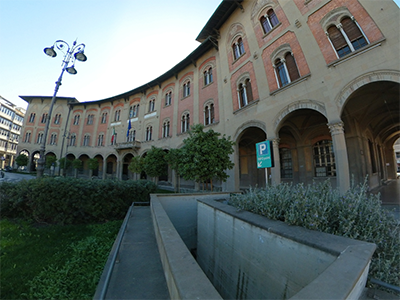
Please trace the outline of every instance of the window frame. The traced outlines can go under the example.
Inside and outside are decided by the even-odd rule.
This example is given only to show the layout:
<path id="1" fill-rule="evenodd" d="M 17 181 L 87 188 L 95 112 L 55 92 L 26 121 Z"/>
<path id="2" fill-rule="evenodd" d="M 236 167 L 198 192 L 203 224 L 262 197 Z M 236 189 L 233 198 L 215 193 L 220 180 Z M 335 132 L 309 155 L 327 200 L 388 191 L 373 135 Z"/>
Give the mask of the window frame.
<path id="1" fill-rule="evenodd" d="M 190 112 L 186 111 L 183 114 L 182 112 L 181 121 L 181 133 L 187 133 L 190 128 Z"/>
<path id="2" fill-rule="evenodd" d="M 314 177 L 320 178 L 321 177 L 336 177 L 336 164 L 332 140 L 320 140 L 313 144 L 312 149 L 313 157 L 314 173 Z M 323 173 L 323 168 L 325 170 Z M 329 149 L 329 151 L 326 150 Z"/>
<path id="3" fill-rule="evenodd" d="M 265 14 L 259 19 L 261 26 L 264 32 L 264 34 L 267 34 L 277 27 L 280 23 L 280 22 L 273 8 L 269 8 Z M 268 25 L 269 28 L 268 28 L 264 25 Z"/>
<path id="4" fill-rule="evenodd" d="M 204 126 L 206 126 L 211 125 L 215 123 L 215 107 L 213 102 L 207 102 L 204 107 L 203 113 L 204 115 Z"/>
<path id="5" fill-rule="evenodd" d="M 247 106 L 252 102 L 254 101 L 253 94 L 253 88 L 252 86 L 250 77 L 247 75 L 239 80 L 237 84 L 237 93 L 239 109 L 240 109 Z"/>
<path id="6" fill-rule="evenodd" d="M 342 13 L 336 22 L 328 24 L 325 28 L 326 28 L 325 32 L 330 44 L 335 52 L 338 59 L 340 59 L 352 53 L 369 45 L 370 41 L 363 30 L 354 17 L 355 16 L 350 16 L 346 13 Z M 351 37 L 356 33 L 357 38 Z M 345 26 L 342 25 L 345 20 Z"/>
<path id="7" fill-rule="evenodd" d="M 168 91 L 167 93 L 166 91 L 165 98 L 165 106 L 170 106 L 172 103 L 172 91 Z"/>
<path id="8" fill-rule="evenodd" d="M 183 84 L 183 95 L 182 93 L 183 98 L 189 97 L 191 92 L 191 80 L 186 80 Z"/>
<path id="9" fill-rule="evenodd" d="M 243 39 L 240 35 L 240 37 L 238 37 L 236 41 L 233 43 L 232 48 L 233 52 L 234 60 L 235 61 L 242 57 L 246 52 L 245 52 Z"/>
<path id="10" fill-rule="evenodd" d="M 275 57 L 273 66 L 275 75 L 276 81 L 278 85 L 278 88 L 282 88 L 286 86 L 295 81 L 301 77 L 299 69 L 293 53 L 292 51 L 280 51 L 281 54 Z M 287 62 L 290 62 L 289 69 Z"/>
<path id="11" fill-rule="evenodd" d="M 162 128 L 162 137 L 165 138 L 170 137 L 170 121 L 171 120 L 168 119 L 164 120 Z"/>

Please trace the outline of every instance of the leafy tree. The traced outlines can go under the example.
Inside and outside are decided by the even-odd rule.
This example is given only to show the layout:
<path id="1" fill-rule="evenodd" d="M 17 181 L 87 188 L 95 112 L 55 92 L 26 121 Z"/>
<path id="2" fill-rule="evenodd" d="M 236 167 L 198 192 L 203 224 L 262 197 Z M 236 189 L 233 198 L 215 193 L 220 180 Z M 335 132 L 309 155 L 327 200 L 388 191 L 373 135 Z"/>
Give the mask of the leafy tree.
<path id="1" fill-rule="evenodd" d="M 45 164 L 46 168 L 50 168 L 54 163 L 54 167 L 58 166 L 57 165 L 57 160 L 56 156 L 46 156 L 45 160 Z"/>
<path id="2" fill-rule="evenodd" d="M 88 160 L 88 167 L 90 171 L 89 177 L 92 177 L 93 173 L 93 171 L 98 169 L 99 165 L 99 161 L 95 158 L 92 158 Z"/>
<path id="3" fill-rule="evenodd" d="M 166 155 L 166 160 L 171 169 L 175 170 L 175 174 L 176 178 L 175 179 L 177 183 L 177 187 L 175 186 L 176 189 L 175 192 L 179 192 L 180 189 L 179 184 L 180 186 L 179 177 L 179 167 L 181 160 L 182 150 L 177 148 L 175 149 L 170 149 L 168 153 Z"/>
<path id="4" fill-rule="evenodd" d="M 77 179 L 78 175 L 78 169 L 82 168 L 82 161 L 78 159 L 75 159 L 72 161 L 72 165 L 75 170 L 75 176 Z"/>
<path id="5" fill-rule="evenodd" d="M 27 157 L 25 154 L 21 154 L 17 156 L 16 161 L 16 162 L 19 167 L 27 166 L 29 161 L 28 155 Z"/>
<path id="6" fill-rule="evenodd" d="M 64 157 L 63 157 L 59 159 L 59 164 L 61 169 L 63 169 L 64 176 L 66 174 L 66 170 L 70 168 L 72 165 L 72 161 Z"/>
<path id="7" fill-rule="evenodd" d="M 143 160 L 143 169 L 146 173 L 148 176 L 157 178 L 157 177 L 168 174 L 167 173 L 167 167 L 166 169 L 167 162 L 165 157 L 166 155 L 165 151 L 163 149 L 152 146 L 152 147 L 146 154 L 146 155 Z"/>
<path id="8" fill-rule="evenodd" d="M 211 129 L 205 132 L 203 125 L 198 124 L 191 127 L 188 138 L 183 141 L 184 143 L 180 157 L 179 170 L 180 175 L 187 180 L 194 180 L 199 183 L 203 183 L 211 182 L 211 191 L 213 187 L 212 180 L 215 178 L 225 181 L 229 176 L 224 172 L 228 169 L 232 169 L 234 165 L 230 160 L 229 155 L 233 153 L 234 149 L 233 148 L 234 142 L 224 136 L 220 138 L 221 134 L 216 132 Z"/>
<path id="9" fill-rule="evenodd" d="M 143 170 L 143 158 L 139 156 L 135 156 L 137 157 L 133 157 L 128 167 L 129 170 L 133 173 L 140 174 Z"/>

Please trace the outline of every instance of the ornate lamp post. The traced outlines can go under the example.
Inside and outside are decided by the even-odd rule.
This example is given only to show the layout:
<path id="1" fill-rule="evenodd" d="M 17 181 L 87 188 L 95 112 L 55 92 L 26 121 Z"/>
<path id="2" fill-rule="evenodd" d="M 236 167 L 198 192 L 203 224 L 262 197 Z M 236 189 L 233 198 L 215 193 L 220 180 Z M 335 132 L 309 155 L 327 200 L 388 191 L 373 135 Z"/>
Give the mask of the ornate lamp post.
<path id="1" fill-rule="evenodd" d="M 62 64 L 62 71 L 56 83 L 54 94 L 52 98 L 48 115 L 45 126 L 45 130 L 40 148 L 40 157 L 38 161 L 37 172 L 37 179 L 43 176 L 45 161 L 45 151 L 46 143 L 53 107 L 55 103 L 57 93 L 61 84 L 62 78 L 65 71 L 73 75 L 77 73 L 75 66 L 75 61 L 77 60 L 83 62 L 87 60 L 87 58 L 84 53 L 85 45 L 81 44 L 77 45 L 75 40 L 71 48 L 65 41 L 61 40 L 57 40 L 52 47 L 45 48 L 44 51 L 45 54 L 51 57 L 56 57 L 57 54 L 54 48 L 56 47 L 59 50 L 64 53 L 64 56 Z"/>

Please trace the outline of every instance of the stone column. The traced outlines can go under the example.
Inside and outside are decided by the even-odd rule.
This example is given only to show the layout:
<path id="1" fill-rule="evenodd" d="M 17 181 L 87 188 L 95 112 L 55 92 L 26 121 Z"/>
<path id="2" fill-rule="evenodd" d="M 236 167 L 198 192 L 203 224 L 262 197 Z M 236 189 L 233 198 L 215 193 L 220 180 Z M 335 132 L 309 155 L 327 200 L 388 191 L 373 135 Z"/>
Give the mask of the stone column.
<path id="1" fill-rule="evenodd" d="M 102 178 L 103 180 L 106 179 L 107 163 L 107 158 L 104 159 L 103 157 L 103 171 Z"/>
<path id="2" fill-rule="evenodd" d="M 335 154 L 336 170 L 337 186 L 341 194 L 344 194 L 350 187 L 350 179 L 348 158 L 345 138 L 344 131 L 344 126 L 343 122 L 338 122 L 336 123 L 332 123 L 328 124 L 331 133 L 333 144 L 334 156 Z"/>
<path id="3" fill-rule="evenodd" d="M 274 166 L 275 167 L 271 168 L 271 173 L 272 185 L 277 185 L 281 183 L 280 165 L 279 146 L 280 139 L 278 138 L 274 138 L 276 139 L 272 139 L 272 141 L 273 149 L 272 149 L 274 157 Z"/>

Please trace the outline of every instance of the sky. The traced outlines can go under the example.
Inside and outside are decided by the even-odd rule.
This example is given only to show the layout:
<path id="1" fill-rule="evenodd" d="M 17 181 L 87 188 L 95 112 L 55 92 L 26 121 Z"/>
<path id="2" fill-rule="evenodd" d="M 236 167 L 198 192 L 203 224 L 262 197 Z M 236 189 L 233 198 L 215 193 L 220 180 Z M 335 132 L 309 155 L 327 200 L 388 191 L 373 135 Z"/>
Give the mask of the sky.
<path id="1" fill-rule="evenodd" d="M 172 68 L 181 61 L 200 45 L 195 39 L 219 5 L 222 0 L 197 0 L 193 1 L 181 0 L 70 0 L 66 1 L 56 0 L 0 0 L 0 96 L 19 106 L 26 108 L 28 104 L 18 96 L 53 96 L 55 84 L 61 72 L 63 53 L 59 50 L 56 58 L 45 56 L 43 49 L 52 46 L 56 40 L 65 40 L 71 47 L 74 41 L 85 44 L 85 54 L 88 58 L 86 62 L 76 62 L 76 76 L 65 72 L 57 96 L 74 97 L 80 102 L 99 100 L 122 94 L 153 80 Z M 400 0 L 395 1 L 400 7 Z"/>

